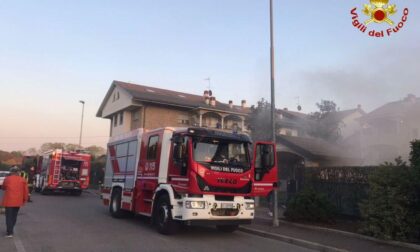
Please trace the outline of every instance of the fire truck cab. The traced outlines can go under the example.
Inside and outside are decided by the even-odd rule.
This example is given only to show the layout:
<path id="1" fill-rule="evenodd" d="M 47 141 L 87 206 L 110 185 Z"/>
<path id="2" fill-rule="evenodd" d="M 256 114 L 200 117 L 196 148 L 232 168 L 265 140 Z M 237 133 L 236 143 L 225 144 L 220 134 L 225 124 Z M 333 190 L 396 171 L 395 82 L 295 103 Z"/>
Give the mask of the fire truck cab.
<path id="1" fill-rule="evenodd" d="M 174 232 L 178 224 L 196 225 L 207 224 L 216 225 L 219 230 L 232 232 L 241 224 L 249 224 L 254 217 L 254 201 L 253 196 L 265 196 L 277 186 L 277 174 L 275 145 L 271 143 L 256 143 L 253 147 L 249 137 L 244 134 L 228 133 L 224 131 L 202 128 L 172 128 L 168 127 L 149 131 L 138 129 L 124 135 L 112 138 L 109 143 L 105 176 L 102 192 L 103 203 L 108 207 L 112 216 L 118 218 L 123 216 L 125 212 L 130 212 L 151 217 L 161 234 L 169 234 Z"/>

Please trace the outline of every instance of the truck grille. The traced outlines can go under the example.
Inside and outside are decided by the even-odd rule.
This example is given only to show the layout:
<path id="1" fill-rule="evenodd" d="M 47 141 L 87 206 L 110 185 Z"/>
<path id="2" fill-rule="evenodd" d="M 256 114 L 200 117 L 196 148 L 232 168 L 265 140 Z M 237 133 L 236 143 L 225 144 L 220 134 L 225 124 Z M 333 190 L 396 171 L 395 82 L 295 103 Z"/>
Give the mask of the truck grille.
<path id="1" fill-rule="evenodd" d="M 210 192 L 229 193 L 242 194 L 246 194 L 251 193 L 252 186 L 252 182 L 250 181 L 243 187 L 239 188 L 235 188 L 217 187 L 209 185 L 198 175 L 196 175 L 199 188 L 204 192 Z"/>
<path id="2" fill-rule="evenodd" d="M 212 209 L 211 212 L 212 215 L 215 216 L 234 216 L 238 215 L 239 211 L 238 209 Z"/>

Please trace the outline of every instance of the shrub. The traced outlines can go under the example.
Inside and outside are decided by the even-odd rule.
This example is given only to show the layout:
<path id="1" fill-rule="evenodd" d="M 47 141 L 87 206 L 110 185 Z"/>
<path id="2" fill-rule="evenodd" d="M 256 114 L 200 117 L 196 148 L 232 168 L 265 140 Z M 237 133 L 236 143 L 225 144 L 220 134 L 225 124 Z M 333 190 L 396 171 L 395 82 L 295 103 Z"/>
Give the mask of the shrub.
<path id="1" fill-rule="evenodd" d="M 378 238 L 399 240 L 406 241 L 411 241 L 416 240 L 417 226 L 419 222 L 419 212 L 416 210 L 418 203 L 416 192 L 416 183 L 418 183 L 414 178 L 414 170 L 399 158 L 394 163 L 386 163 L 380 166 L 369 178 L 369 194 L 368 199 L 361 204 L 361 209 L 364 222 L 362 231 L 367 234 Z"/>
<path id="2" fill-rule="evenodd" d="M 285 211 L 284 215 L 288 220 L 295 221 L 318 222 L 333 222 L 334 220 L 335 210 L 334 206 L 330 203 L 324 195 L 318 193 L 312 189 L 307 188 L 300 192 L 288 202 L 286 211 Z"/>

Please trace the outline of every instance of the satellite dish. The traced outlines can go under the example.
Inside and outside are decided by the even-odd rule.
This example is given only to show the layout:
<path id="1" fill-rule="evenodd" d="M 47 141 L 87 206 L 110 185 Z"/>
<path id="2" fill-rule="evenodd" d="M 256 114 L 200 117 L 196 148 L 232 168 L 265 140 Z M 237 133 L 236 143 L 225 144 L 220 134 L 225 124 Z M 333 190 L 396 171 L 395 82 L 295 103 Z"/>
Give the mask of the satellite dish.
<path id="1" fill-rule="evenodd" d="M 302 109 L 301 105 L 298 105 L 297 107 L 298 111 L 301 111 Z"/>

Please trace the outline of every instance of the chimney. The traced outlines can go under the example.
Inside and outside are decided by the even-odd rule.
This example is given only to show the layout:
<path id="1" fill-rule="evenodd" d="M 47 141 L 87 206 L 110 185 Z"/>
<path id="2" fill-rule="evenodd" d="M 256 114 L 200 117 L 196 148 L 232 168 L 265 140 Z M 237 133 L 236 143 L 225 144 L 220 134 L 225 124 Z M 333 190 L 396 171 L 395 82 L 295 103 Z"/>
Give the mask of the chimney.
<path id="1" fill-rule="evenodd" d="M 229 106 L 232 110 L 233 106 L 233 101 L 231 100 L 229 100 Z"/>
<path id="2" fill-rule="evenodd" d="M 210 97 L 210 104 L 213 108 L 214 107 L 216 106 L 216 98 L 214 97 Z"/>
<path id="3" fill-rule="evenodd" d="M 360 104 L 358 104 L 357 107 L 357 109 L 361 110 L 362 109 L 362 105 Z"/>
<path id="4" fill-rule="evenodd" d="M 203 96 L 204 98 L 209 97 L 209 91 L 207 90 L 205 90 Z"/>
<path id="5" fill-rule="evenodd" d="M 209 105 L 210 103 L 210 98 L 211 97 L 207 96 L 205 97 L 204 98 L 205 104 Z"/>
<path id="6" fill-rule="evenodd" d="M 246 100 L 242 100 L 241 103 L 241 107 L 244 108 L 246 107 Z"/>
<path id="7" fill-rule="evenodd" d="M 412 103 L 415 103 L 416 101 L 416 96 L 413 94 L 408 94 L 406 98 L 405 97 L 404 101 Z"/>

